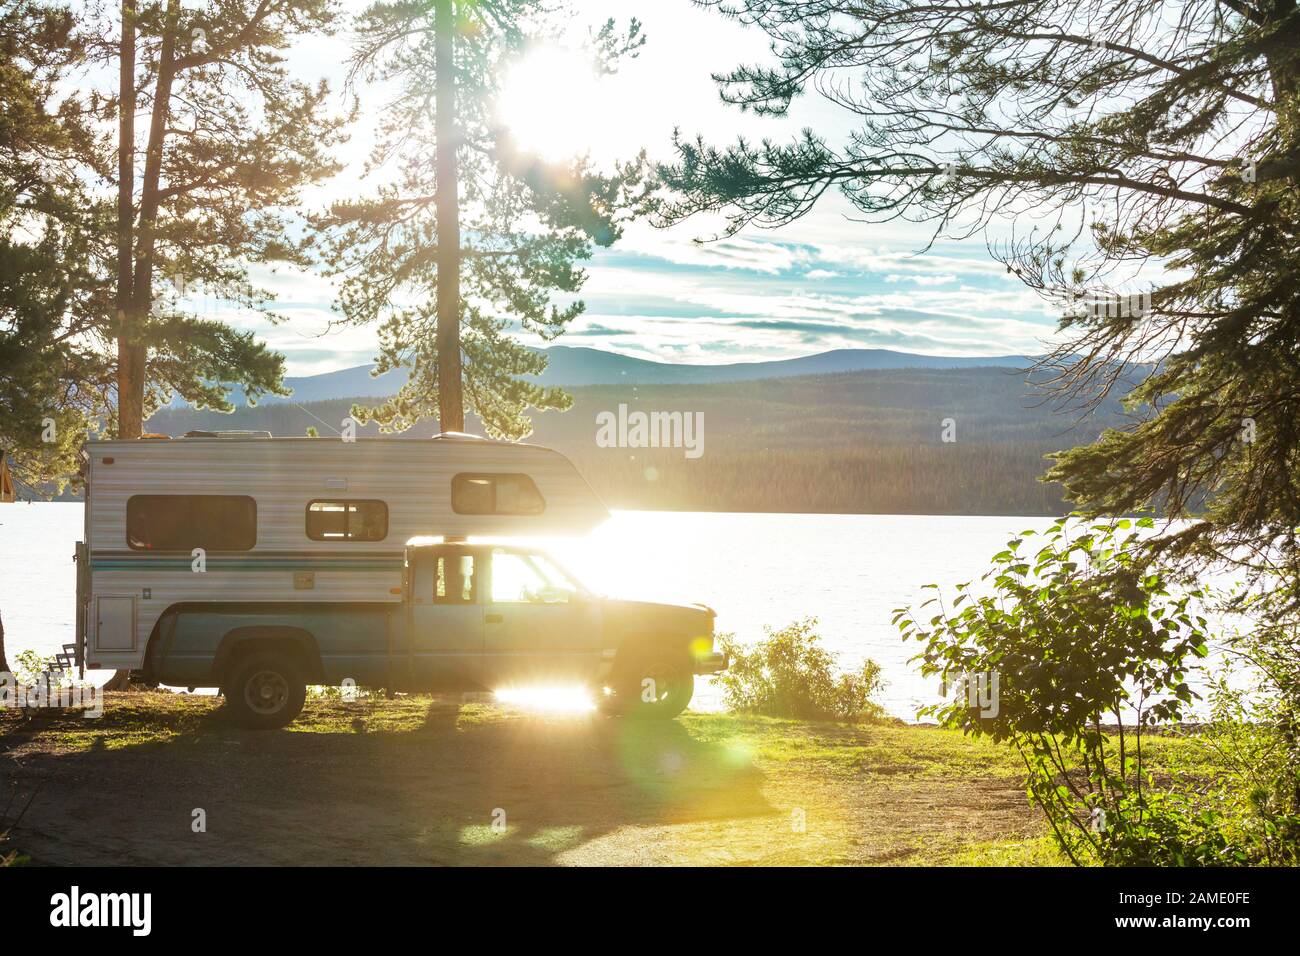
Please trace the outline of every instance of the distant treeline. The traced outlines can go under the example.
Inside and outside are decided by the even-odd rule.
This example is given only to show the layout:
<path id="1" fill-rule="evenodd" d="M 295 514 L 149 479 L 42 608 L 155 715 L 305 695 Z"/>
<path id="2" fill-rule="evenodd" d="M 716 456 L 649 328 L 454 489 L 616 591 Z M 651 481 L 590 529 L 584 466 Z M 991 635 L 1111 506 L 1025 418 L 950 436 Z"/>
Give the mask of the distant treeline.
<path id="1" fill-rule="evenodd" d="M 1109 402 L 1082 422 L 1076 414 L 1054 408 L 1048 395 L 1006 369 L 872 371 L 711 385 L 598 386 L 569 389 L 575 400 L 571 411 L 536 415 L 533 441 L 556 448 L 570 457 L 611 508 L 785 512 L 1056 515 L 1070 509 L 1057 487 L 1037 480 L 1046 468 L 1045 454 L 1094 440 L 1103 427 L 1121 425 L 1125 420 L 1117 402 Z M 271 403 L 226 414 L 171 408 L 154 415 L 148 430 L 178 437 L 189 430 L 258 429 L 280 436 L 302 436 L 313 426 L 323 437 L 337 433 L 357 398 L 305 403 Z M 620 403 L 632 410 L 703 413 L 703 455 L 688 461 L 682 449 L 597 447 L 597 414 L 617 412 Z M 404 433 L 411 437 L 427 437 L 437 430 L 431 420 Z M 378 435 L 375 425 L 358 428 L 359 435 Z"/>

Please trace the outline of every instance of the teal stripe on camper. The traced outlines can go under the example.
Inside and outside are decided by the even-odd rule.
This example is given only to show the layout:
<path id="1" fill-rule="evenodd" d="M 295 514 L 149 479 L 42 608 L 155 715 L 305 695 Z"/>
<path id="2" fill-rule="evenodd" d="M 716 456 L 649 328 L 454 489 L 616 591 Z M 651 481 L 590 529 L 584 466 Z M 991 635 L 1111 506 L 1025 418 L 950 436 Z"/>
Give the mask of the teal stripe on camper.
<path id="1" fill-rule="evenodd" d="M 314 560 L 337 559 L 341 560 L 370 559 L 403 560 L 404 550 L 366 550 L 346 548 L 329 550 L 314 550 L 300 549 L 296 550 L 266 549 L 247 551 L 209 550 L 209 554 L 215 557 L 234 558 L 255 558 L 262 560 L 310 559 Z M 179 558 L 189 551 L 157 551 L 141 549 L 100 549 L 92 551 L 92 557 L 97 559 L 152 560 L 163 558 Z"/>
<path id="2" fill-rule="evenodd" d="M 402 571 L 403 563 L 334 563 L 300 562 L 295 564 L 246 562 L 216 562 L 209 559 L 205 567 L 210 571 L 258 571 L 303 569 L 308 570 Z M 104 562 L 91 562 L 91 570 L 128 570 L 143 571 L 192 570 L 192 560 L 179 561 L 162 561 L 145 563 L 108 561 Z"/>
<path id="3" fill-rule="evenodd" d="M 402 557 L 370 559 L 322 557 L 269 558 L 249 557 L 234 558 L 207 556 L 206 569 L 213 571 L 315 570 L 401 571 L 405 565 Z M 91 558 L 90 565 L 93 570 L 191 570 L 193 558 L 189 556 L 144 556 L 134 557 Z"/>

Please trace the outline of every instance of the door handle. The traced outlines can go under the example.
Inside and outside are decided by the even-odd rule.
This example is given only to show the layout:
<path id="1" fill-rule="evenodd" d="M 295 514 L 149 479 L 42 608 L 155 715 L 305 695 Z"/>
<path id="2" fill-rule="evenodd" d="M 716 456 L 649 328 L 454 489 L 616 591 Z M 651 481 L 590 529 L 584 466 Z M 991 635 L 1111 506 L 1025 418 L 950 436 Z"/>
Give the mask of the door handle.
<path id="1" fill-rule="evenodd" d="M 485 622 L 490 624 L 493 623 L 503 623 L 503 615 L 499 613 L 488 613 L 485 617 Z"/>

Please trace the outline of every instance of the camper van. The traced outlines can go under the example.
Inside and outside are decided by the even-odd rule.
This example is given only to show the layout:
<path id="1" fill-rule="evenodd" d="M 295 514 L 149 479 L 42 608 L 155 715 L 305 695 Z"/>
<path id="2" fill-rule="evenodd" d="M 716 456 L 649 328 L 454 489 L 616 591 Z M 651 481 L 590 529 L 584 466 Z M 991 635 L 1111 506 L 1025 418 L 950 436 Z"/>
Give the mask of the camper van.
<path id="1" fill-rule="evenodd" d="M 726 658 L 714 650 L 712 609 L 613 600 L 592 593 L 544 552 L 523 544 L 482 543 L 530 536 L 587 533 L 609 514 L 571 462 L 551 449 L 459 434 L 417 439 L 272 438 L 264 434 L 193 432 L 183 438 L 88 442 L 83 451 L 86 484 L 85 537 L 78 545 L 76 665 L 86 669 L 129 669 L 148 684 L 219 688 L 233 717 L 249 727 L 282 727 L 300 712 L 308 685 L 344 685 L 415 691 L 490 691 L 530 684 L 581 683 L 610 714 L 671 719 L 691 701 L 694 676 L 725 669 Z"/>

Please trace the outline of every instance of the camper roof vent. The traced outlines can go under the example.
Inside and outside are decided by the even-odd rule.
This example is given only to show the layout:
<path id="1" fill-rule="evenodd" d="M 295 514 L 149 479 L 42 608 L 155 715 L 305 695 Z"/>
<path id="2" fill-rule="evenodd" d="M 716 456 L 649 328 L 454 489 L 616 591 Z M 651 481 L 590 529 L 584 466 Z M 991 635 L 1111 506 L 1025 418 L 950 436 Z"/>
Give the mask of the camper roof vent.
<path id="1" fill-rule="evenodd" d="M 483 442 L 491 442 L 493 439 L 478 435 L 460 432 L 443 432 L 433 436 L 434 440 L 476 441 Z"/>
<path id="2" fill-rule="evenodd" d="M 193 430 L 185 432 L 184 438 L 236 439 L 270 439 L 273 435 L 268 431 L 246 430 L 226 430 L 214 431 Z"/>

